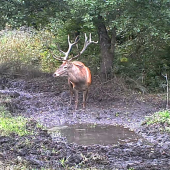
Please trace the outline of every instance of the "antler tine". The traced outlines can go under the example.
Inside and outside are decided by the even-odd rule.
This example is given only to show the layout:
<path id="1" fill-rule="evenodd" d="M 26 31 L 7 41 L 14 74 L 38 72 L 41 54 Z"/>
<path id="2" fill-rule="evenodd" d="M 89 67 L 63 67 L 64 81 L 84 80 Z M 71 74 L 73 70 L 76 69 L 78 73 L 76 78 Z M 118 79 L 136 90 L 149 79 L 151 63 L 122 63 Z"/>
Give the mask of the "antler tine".
<path id="1" fill-rule="evenodd" d="M 54 58 L 60 61 L 63 61 L 62 57 L 60 57 L 56 55 L 51 52 L 50 52 L 53 58 Z"/>
<path id="2" fill-rule="evenodd" d="M 70 37 L 68 34 L 68 43 L 69 47 L 67 51 L 67 52 L 62 51 L 59 46 L 58 44 L 58 50 L 65 55 L 63 56 L 65 57 L 59 57 L 53 54 L 53 57 L 58 60 L 63 61 L 63 60 L 67 60 L 68 57 L 71 50 L 72 46 L 78 43 L 79 39 L 78 37 L 80 36 L 78 36 L 76 37 L 74 42 L 72 44 L 70 41 Z"/>
<path id="3" fill-rule="evenodd" d="M 85 32 L 85 41 L 83 49 L 79 52 L 79 54 L 75 56 L 68 60 L 71 60 L 80 56 L 86 49 L 91 43 L 93 43 L 97 44 L 98 42 L 99 41 L 94 42 L 96 41 L 91 41 L 91 32 L 89 36 L 89 41 L 87 36 Z"/>
<path id="4" fill-rule="evenodd" d="M 98 42 L 99 41 L 94 42 L 96 41 L 91 41 L 91 34 L 90 32 L 89 38 L 89 42 L 97 44 Z"/>
<path id="5" fill-rule="evenodd" d="M 89 40 L 91 43 L 91 32 L 89 35 Z"/>
<path id="6" fill-rule="evenodd" d="M 54 58 L 60 61 L 63 61 L 63 58 L 61 57 L 59 57 L 54 54 L 53 53 L 53 58 Z"/>
<path id="7" fill-rule="evenodd" d="M 98 40 L 97 42 L 93 41 L 91 41 L 91 32 L 89 36 L 89 41 L 85 32 L 85 41 L 84 46 L 81 52 L 80 51 L 80 56 L 82 54 L 91 43 L 98 43 Z"/>
<path id="8" fill-rule="evenodd" d="M 60 61 L 64 60 L 64 57 L 60 57 L 56 56 L 58 57 L 53 57 L 57 59 L 58 60 L 62 60 Z M 65 55 L 65 52 L 60 49 L 59 45 L 56 46 L 58 46 L 58 50 Z"/>
<path id="9" fill-rule="evenodd" d="M 70 52 L 73 45 L 77 44 L 79 40 L 78 37 L 78 35 L 76 38 L 74 42 L 72 43 L 70 42 L 70 38 L 68 34 L 68 41 L 69 47 L 67 51 L 68 52 L 63 52 L 65 55 L 64 60 L 67 60 L 68 57 Z"/>
<path id="10" fill-rule="evenodd" d="M 89 40 L 88 39 L 86 33 L 84 34 L 85 36 L 85 43 Z M 84 45 L 85 45 L 86 44 L 84 44 Z"/>

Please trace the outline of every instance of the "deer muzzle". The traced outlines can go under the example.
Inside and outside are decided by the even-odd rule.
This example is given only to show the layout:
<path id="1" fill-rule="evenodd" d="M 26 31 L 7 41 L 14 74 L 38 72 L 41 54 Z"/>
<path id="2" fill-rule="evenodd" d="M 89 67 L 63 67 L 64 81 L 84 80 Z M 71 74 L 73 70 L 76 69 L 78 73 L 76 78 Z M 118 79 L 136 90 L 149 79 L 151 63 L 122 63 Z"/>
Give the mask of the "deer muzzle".
<path id="1" fill-rule="evenodd" d="M 61 75 L 57 73 L 55 73 L 54 72 L 53 77 L 59 77 Z"/>

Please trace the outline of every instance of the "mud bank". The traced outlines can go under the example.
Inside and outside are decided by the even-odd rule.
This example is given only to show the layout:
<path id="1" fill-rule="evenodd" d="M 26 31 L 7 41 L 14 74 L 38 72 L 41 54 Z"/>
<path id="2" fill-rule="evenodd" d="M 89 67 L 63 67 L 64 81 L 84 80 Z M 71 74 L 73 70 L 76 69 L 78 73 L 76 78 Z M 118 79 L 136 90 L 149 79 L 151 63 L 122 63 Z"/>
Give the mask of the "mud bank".
<path id="1" fill-rule="evenodd" d="M 92 85 L 86 110 L 82 110 L 81 107 L 82 96 L 80 99 L 79 109 L 74 112 L 74 105 L 69 105 L 69 93 L 67 87 L 66 80 L 58 80 L 48 77 L 31 80 L 15 79 L 14 80 L 8 79 L 1 89 L 0 93 L 2 98 L 6 96 L 9 96 L 11 100 L 5 101 L 3 102 L 14 115 L 22 115 L 31 119 L 30 123 L 28 123 L 28 127 L 34 128 L 35 134 L 31 136 L 19 137 L 15 135 L 7 137 L 0 137 L 0 158 L 3 163 L 3 166 L 19 164 L 20 163 L 24 164 L 28 167 L 37 168 L 65 169 L 71 167 L 78 168 L 93 167 L 97 169 L 126 169 L 130 168 L 139 169 L 170 169 L 170 141 L 170 135 L 158 131 L 159 127 L 153 126 L 141 125 L 145 118 L 145 117 L 163 108 L 164 107 L 164 103 L 158 99 L 146 96 L 141 96 L 134 94 L 124 96 L 119 88 L 117 93 L 110 95 L 110 91 L 105 92 L 100 88 L 96 89 L 96 85 Z M 138 139 L 138 141 L 119 145 L 106 145 L 108 146 L 96 145 L 86 146 L 73 143 L 67 143 L 66 139 L 58 136 L 58 141 L 52 139 L 48 131 L 35 128 L 36 121 L 40 123 L 48 129 L 49 128 L 66 124 L 81 124 L 86 123 L 112 125 L 120 125 L 130 129 L 142 136 L 145 140 Z M 108 88 L 104 87 L 109 90 L 112 84 L 108 84 Z"/>

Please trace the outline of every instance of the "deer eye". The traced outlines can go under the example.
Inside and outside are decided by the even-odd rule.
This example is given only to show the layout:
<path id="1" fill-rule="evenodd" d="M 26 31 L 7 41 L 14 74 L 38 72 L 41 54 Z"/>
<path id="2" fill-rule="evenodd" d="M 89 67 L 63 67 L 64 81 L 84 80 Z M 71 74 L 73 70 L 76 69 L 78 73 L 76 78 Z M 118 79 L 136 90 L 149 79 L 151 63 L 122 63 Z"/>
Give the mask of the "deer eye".
<path id="1" fill-rule="evenodd" d="M 66 65 L 62 68 L 67 69 L 67 66 Z"/>

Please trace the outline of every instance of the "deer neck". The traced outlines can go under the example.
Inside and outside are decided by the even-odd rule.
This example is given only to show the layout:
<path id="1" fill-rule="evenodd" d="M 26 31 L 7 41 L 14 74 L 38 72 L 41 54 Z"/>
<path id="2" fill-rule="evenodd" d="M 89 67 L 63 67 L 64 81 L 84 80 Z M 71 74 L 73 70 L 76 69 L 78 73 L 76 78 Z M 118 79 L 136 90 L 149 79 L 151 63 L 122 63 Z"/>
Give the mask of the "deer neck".
<path id="1" fill-rule="evenodd" d="M 69 71 L 66 73 L 68 73 L 68 77 L 70 80 L 70 81 L 74 83 L 81 82 L 85 81 L 85 76 L 83 70 L 84 66 L 78 66 L 73 64 L 71 68 L 67 70 Z"/>

